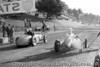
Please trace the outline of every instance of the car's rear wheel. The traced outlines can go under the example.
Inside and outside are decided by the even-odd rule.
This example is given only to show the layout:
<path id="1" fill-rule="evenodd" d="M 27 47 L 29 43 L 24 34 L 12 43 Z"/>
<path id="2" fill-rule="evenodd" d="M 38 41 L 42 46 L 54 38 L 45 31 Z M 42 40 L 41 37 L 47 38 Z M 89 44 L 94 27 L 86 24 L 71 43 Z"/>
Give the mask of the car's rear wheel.
<path id="1" fill-rule="evenodd" d="M 47 35 L 44 35 L 43 38 L 43 42 L 46 43 L 47 43 Z"/>
<path id="2" fill-rule="evenodd" d="M 60 50 L 60 41 L 56 40 L 54 44 L 54 46 L 55 52 L 59 52 Z"/>
<path id="3" fill-rule="evenodd" d="M 100 55 L 96 56 L 94 62 L 94 66 L 92 67 L 100 67 L 100 60 L 99 56 Z"/>

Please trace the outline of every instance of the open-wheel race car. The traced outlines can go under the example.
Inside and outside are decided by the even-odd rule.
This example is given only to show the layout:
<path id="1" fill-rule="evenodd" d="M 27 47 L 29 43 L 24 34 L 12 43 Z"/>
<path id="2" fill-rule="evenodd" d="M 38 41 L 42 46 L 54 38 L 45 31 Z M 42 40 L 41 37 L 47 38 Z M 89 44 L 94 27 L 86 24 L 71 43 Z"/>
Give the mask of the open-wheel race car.
<path id="1" fill-rule="evenodd" d="M 24 36 L 17 37 L 15 41 L 17 47 L 25 46 L 29 46 L 28 45 L 34 46 L 41 42 L 47 43 L 47 35 L 43 35 L 39 33 L 35 33 L 34 35 L 29 35 L 25 34 Z"/>
<path id="2" fill-rule="evenodd" d="M 64 48 L 68 50 L 68 51 L 74 49 L 78 49 L 81 53 L 83 48 L 87 48 L 88 47 L 87 43 L 87 39 L 84 39 L 83 42 L 81 40 L 77 34 L 76 36 L 73 32 L 72 34 L 72 30 L 71 28 L 70 33 L 68 33 L 65 35 L 65 39 L 61 41 L 59 39 L 55 40 L 54 44 L 54 48 L 55 52 L 59 52 L 60 50 Z"/>
<path id="3" fill-rule="evenodd" d="M 74 34 L 73 32 L 72 34 L 72 29 L 69 34 L 67 33 L 64 40 L 63 41 L 57 40 L 59 39 L 55 40 L 54 46 L 55 52 L 59 52 L 61 49 L 66 48 L 67 50 L 78 49 L 81 53 L 82 51 L 82 49 L 91 47 L 92 43 L 95 42 L 96 39 L 100 36 L 100 32 L 99 32 L 94 40 L 89 44 L 87 44 L 87 38 L 86 38 L 82 41 L 79 37 L 79 36 Z"/>
<path id="4" fill-rule="evenodd" d="M 85 41 L 83 42 L 82 43 L 78 36 L 74 37 L 76 38 L 70 39 L 69 40 L 70 36 L 66 36 L 65 40 L 61 41 L 57 39 L 56 41 L 55 39 L 54 46 L 55 52 L 59 52 L 60 50 L 64 48 L 68 50 L 69 52 L 69 50 L 78 49 L 81 53 L 82 51 L 83 48 L 87 48 L 88 47 L 87 44 L 87 39 L 83 40 Z"/>

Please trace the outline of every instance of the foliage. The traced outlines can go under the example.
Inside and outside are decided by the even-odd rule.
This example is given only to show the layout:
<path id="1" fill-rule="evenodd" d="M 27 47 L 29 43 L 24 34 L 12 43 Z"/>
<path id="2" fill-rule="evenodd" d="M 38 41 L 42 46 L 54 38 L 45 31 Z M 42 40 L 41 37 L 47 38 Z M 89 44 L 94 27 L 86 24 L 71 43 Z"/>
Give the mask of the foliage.
<path id="1" fill-rule="evenodd" d="M 38 0 L 40 1 L 36 2 L 36 7 L 38 11 L 38 12 L 42 13 L 46 13 L 48 15 L 45 17 L 49 18 L 54 16 L 58 16 L 63 15 L 70 17 L 70 18 L 78 20 L 83 22 L 84 23 L 100 23 L 100 16 L 92 14 L 82 13 L 84 12 L 80 9 L 72 9 L 69 7 L 68 6 L 68 5 L 63 2 L 59 0 Z"/>
<path id="2" fill-rule="evenodd" d="M 47 18 L 53 16 L 57 16 L 61 15 L 61 13 L 63 9 L 64 5 L 63 4 L 60 0 L 41 0 L 36 3 L 36 7 L 38 11 L 39 12 L 43 13 L 47 13 Z"/>
<path id="3" fill-rule="evenodd" d="M 91 13 L 87 14 L 89 13 L 82 13 L 84 12 L 80 9 L 72 9 L 68 8 L 67 11 L 68 16 L 71 16 L 72 19 L 75 19 L 83 22 L 84 23 L 94 24 L 97 23 L 98 24 L 99 23 L 100 25 L 100 16 L 96 15 L 95 15 Z"/>

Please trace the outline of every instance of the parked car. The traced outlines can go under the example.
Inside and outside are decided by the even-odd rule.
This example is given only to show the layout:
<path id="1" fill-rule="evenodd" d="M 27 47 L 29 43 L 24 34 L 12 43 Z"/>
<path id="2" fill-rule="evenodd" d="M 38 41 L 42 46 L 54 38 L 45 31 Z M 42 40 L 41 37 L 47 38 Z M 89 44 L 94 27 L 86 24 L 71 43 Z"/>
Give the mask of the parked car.
<path id="1" fill-rule="evenodd" d="M 98 49 L 97 53 L 94 59 L 94 63 L 93 67 L 100 67 L 100 49 Z"/>

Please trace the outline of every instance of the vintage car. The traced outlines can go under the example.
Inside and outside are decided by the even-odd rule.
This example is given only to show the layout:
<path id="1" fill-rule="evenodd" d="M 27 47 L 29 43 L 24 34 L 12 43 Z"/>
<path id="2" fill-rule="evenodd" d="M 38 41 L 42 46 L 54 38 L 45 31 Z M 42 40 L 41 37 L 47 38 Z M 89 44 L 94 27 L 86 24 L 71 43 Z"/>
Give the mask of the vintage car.
<path id="1" fill-rule="evenodd" d="M 46 26 L 43 30 L 42 27 L 37 27 L 33 30 L 36 31 L 40 31 L 45 32 L 50 31 L 50 27 Z"/>
<path id="2" fill-rule="evenodd" d="M 40 43 L 41 41 L 45 43 L 47 43 L 47 35 L 43 35 L 39 33 L 35 33 L 32 37 L 32 35 L 28 35 L 26 34 L 22 36 L 18 37 L 17 37 L 15 42 L 17 47 L 26 46 L 30 45 L 34 46 L 38 44 L 36 43 Z"/>
<path id="3" fill-rule="evenodd" d="M 67 51 L 74 49 L 78 49 L 81 53 L 83 48 L 87 48 L 87 39 L 83 40 L 85 41 L 83 43 L 80 38 L 79 39 L 78 35 L 76 35 L 73 33 L 70 34 L 66 34 L 65 39 L 61 41 L 59 39 L 55 40 L 54 45 L 55 52 L 59 52 L 60 50 L 65 48 L 65 49 L 69 50 Z"/>
<path id="4" fill-rule="evenodd" d="M 97 53 L 94 60 L 94 64 L 93 67 L 100 67 L 100 49 L 98 49 Z"/>
<path id="5" fill-rule="evenodd" d="M 93 67 L 100 67 L 100 47 L 99 47 L 96 49 L 97 51 L 96 55 L 94 59 L 94 63 Z M 94 41 L 100 36 L 100 31 L 97 35 L 96 39 Z"/>

